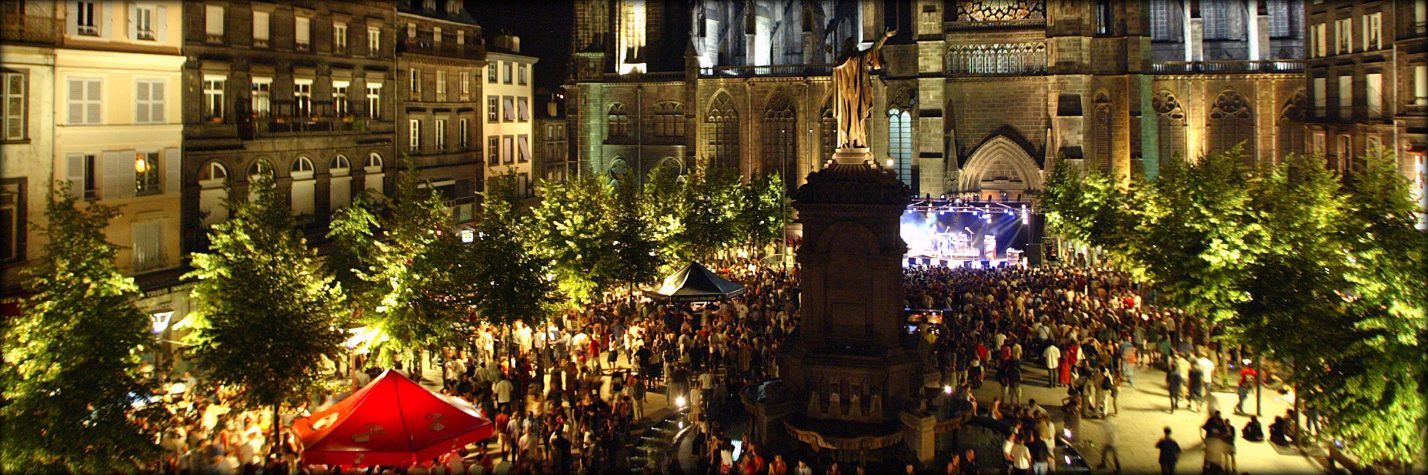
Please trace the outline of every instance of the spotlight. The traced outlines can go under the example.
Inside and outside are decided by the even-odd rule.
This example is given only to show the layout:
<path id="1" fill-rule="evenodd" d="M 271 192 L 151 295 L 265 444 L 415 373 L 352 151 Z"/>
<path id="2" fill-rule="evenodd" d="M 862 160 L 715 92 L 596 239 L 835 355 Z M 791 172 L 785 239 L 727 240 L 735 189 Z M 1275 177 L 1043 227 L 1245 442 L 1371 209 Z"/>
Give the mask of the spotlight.
<path id="1" fill-rule="evenodd" d="M 681 395 L 676 397 L 675 402 L 677 409 L 682 410 L 684 409 L 687 403 L 685 396 Z"/>
<path id="2" fill-rule="evenodd" d="M 949 385 L 944 385 L 943 389 L 944 393 L 949 395 L 952 394 L 953 390 L 951 386 Z"/>

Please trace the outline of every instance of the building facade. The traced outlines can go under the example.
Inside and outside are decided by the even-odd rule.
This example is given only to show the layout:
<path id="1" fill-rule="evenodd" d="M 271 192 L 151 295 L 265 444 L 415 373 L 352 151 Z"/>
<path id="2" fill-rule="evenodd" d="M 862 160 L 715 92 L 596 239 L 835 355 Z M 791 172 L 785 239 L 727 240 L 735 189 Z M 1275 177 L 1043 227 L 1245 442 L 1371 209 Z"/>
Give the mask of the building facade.
<path id="1" fill-rule="evenodd" d="M 564 101 L 559 93 L 553 94 L 542 94 L 535 99 L 545 103 L 536 105 L 537 112 L 534 127 L 533 167 L 539 180 L 555 182 L 562 182 L 576 173 L 575 164 L 570 158 L 570 144 L 568 136 L 567 118 L 564 113 Z"/>
<path id="2" fill-rule="evenodd" d="M 0 221 L 0 295 L 9 296 L 18 292 L 22 280 L 20 271 L 43 256 L 46 199 L 55 173 L 54 140 L 55 131 L 54 72 L 55 49 L 60 43 L 64 31 L 62 5 L 46 2 L 28 2 L 21 4 L 5 4 L 0 17 L 0 77 L 3 81 L 3 139 L 0 143 Z"/>
<path id="3" fill-rule="evenodd" d="M 721 166 L 750 176 L 778 171 L 794 187 L 832 155 L 836 135 L 830 105 L 830 69 L 842 56 L 891 30 L 897 31 L 882 51 L 885 66 L 874 82 L 874 111 L 869 130 L 872 152 L 919 195 L 973 194 L 992 199 L 1019 199 L 1042 185 L 1047 172 L 1061 160 L 1096 167 L 1126 179 L 1134 173 L 1157 174 L 1160 161 L 1194 156 L 1244 142 L 1246 161 L 1266 161 L 1303 148 L 1303 129 L 1292 125 L 1303 99 L 1303 4 L 1302 0 L 1101 2 L 934 0 L 889 3 L 847 0 L 801 2 L 696 2 L 691 6 L 624 0 L 586 0 L 577 4 L 573 54 L 574 80 L 566 101 L 576 158 L 584 168 L 601 173 L 631 169 L 647 172 L 655 166 Z"/>
<path id="4" fill-rule="evenodd" d="M 1380 159 L 1380 151 L 1396 157 L 1399 171 L 1409 180 L 1412 193 L 1423 209 L 1428 209 L 1428 195 L 1425 191 L 1425 156 L 1428 152 L 1428 53 L 1428 5 L 1421 1 L 1402 0 L 1369 2 L 1310 2 L 1308 14 L 1308 28 L 1311 38 L 1305 86 L 1312 101 L 1306 119 L 1311 149 L 1325 155 L 1329 167 L 1349 176 L 1362 168 L 1366 160 Z"/>
<path id="5" fill-rule="evenodd" d="M 347 205 L 356 196 L 368 191 L 378 198 L 390 190 L 397 161 L 393 153 L 395 123 L 398 117 L 396 87 L 396 8 L 383 1 L 262 3 L 243 0 L 183 2 L 183 107 L 182 114 L 185 157 L 182 178 L 185 190 L 183 208 L 186 250 L 203 249 L 207 226 L 226 219 L 225 199 L 245 196 L 258 177 L 271 177 L 310 235 L 321 235 L 331 211 Z"/>
<path id="6" fill-rule="evenodd" d="M 482 76 L 485 71 L 484 42 L 480 28 L 459 1 L 438 2 L 398 2 L 397 73 L 400 77 L 397 140 L 398 173 L 415 172 L 419 180 L 439 190 L 451 211 L 453 219 L 459 226 L 468 224 L 474 219 L 478 193 L 482 190 L 484 162 L 480 147 Z"/>
<path id="7" fill-rule="evenodd" d="M 534 196 L 534 188 L 531 141 L 534 129 L 532 102 L 534 98 L 532 79 L 537 58 L 520 54 L 520 37 L 505 34 L 495 36 L 488 46 L 484 90 L 485 121 L 483 131 L 486 159 L 485 178 L 489 178 L 505 174 L 513 175 L 519 190 L 527 197 Z"/>

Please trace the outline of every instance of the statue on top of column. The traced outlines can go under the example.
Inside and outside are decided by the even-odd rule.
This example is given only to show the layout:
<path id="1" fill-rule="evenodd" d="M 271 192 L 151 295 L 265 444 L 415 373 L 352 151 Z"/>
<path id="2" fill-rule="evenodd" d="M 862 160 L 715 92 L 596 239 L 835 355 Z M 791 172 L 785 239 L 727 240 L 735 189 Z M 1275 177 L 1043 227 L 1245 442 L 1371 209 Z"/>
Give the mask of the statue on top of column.
<path id="1" fill-rule="evenodd" d="M 883 64 L 880 51 L 887 39 L 895 34 L 897 30 L 889 30 L 867 50 L 854 51 L 833 69 L 832 80 L 834 99 L 833 113 L 837 123 L 837 148 L 868 148 L 868 142 L 866 121 L 870 118 L 873 101 L 870 71 L 882 70 Z"/>

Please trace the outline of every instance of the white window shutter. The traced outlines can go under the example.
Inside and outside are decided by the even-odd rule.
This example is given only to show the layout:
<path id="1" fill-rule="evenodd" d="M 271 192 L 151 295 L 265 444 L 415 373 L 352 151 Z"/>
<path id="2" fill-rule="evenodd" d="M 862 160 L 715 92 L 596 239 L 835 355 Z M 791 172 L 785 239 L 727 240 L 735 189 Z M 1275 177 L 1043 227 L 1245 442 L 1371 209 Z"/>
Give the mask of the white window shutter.
<path id="1" fill-rule="evenodd" d="M 81 3 L 74 1 L 65 2 L 69 8 L 67 17 L 64 22 L 65 26 L 65 35 L 72 37 L 78 35 L 78 24 L 80 13 L 78 9 L 82 7 Z"/>
<path id="2" fill-rule="evenodd" d="M 71 195 L 82 199 L 85 188 L 84 176 L 85 156 L 82 154 L 69 154 L 67 157 L 67 175 L 71 190 Z"/>
<path id="3" fill-rule="evenodd" d="M 138 24 L 137 20 L 139 13 L 139 9 L 137 5 L 130 5 L 126 25 L 127 23 L 127 38 L 131 40 L 137 40 L 137 30 Z"/>
<path id="4" fill-rule="evenodd" d="M 101 2 L 96 6 L 97 20 L 99 25 L 101 36 L 105 38 L 113 38 L 113 23 L 111 20 L 115 17 L 114 12 L 114 7 L 113 2 Z"/>
<path id="5" fill-rule="evenodd" d="M 162 166 L 165 176 L 165 182 L 164 189 L 166 193 L 177 194 L 182 190 L 182 185 L 181 180 L 182 174 L 181 149 L 177 147 L 170 147 L 163 150 Z"/>
<path id="6" fill-rule="evenodd" d="M 146 123 L 151 120 L 150 114 L 151 110 L 150 106 L 148 102 L 151 97 L 151 90 L 149 82 L 141 81 L 136 81 L 135 94 L 136 94 L 135 113 L 135 122 Z"/>
<path id="7" fill-rule="evenodd" d="M 150 83 L 151 87 L 150 96 L 153 102 L 150 114 L 150 120 L 154 122 L 161 123 L 166 122 L 165 111 L 167 103 L 165 93 L 166 81 L 155 81 Z"/>
<path id="8" fill-rule="evenodd" d="M 125 151 L 108 151 L 104 153 L 102 166 L 103 174 L 102 188 L 100 190 L 101 197 L 105 199 L 120 199 L 134 197 L 136 178 L 134 168 L 134 162 L 137 151 L 131 150 Z"/>
<path id="9" fill-rule="evenodd" d="M 99 79 L 91 79 L 87 81 L 85 97 L 87 101 L 85 109 L 86 122 L 90 124 L 97 124 L 101 123 L 101 97 L 102 99 L 101 82 Z"/>
<path id="10" fill-rule="evenodd" d="M 86 81 L 79 79 L 68 79 L 68 112 L 67 123 L 72 124 L 84 123 L 85 108 L 83 102 L 87 85 Z"/>
<path id="11" fill-rule="evenodd" d="M 166 23 L 168 19 L 165 6 L 159 5 L 156 9 L 152 20 L 156 34 L 157 41 L 160 43 L 166 42 Z"/>

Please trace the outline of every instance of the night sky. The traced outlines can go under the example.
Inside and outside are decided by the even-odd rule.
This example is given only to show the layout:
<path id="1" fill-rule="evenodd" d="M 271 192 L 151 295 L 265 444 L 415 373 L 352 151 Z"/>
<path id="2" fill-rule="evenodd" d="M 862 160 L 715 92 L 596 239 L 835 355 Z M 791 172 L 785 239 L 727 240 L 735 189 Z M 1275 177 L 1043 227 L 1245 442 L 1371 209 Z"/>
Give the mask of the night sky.
<path id="1" fill-rule="evenodd" d="M 535 65 L 535 87 L 554 90 L 567 80 L 570 51 L 570 31 L 573 18 L 573 2 L 569 0 L 466 0 L 467 8 L 483 28 L 488 42 L 496 34 L 503 31 L 518 35 L 521 39 L 521 54 L 538 57 L 540 61 Z"/>

